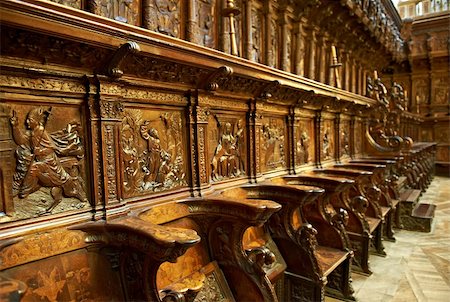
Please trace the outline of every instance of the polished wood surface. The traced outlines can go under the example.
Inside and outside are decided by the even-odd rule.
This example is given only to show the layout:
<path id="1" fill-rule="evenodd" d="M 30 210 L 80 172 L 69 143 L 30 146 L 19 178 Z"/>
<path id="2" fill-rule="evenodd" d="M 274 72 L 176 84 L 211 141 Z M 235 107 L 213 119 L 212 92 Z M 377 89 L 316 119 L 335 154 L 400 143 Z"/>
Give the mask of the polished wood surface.
<path id="1" fill-rule="evenodd" d="M 413 214 L 421 213 L 416 201 L 403 198 L 408 190 L 424 191 L 432 179 L 435 157 L 441 158 L 442 138 L 430 137 L 440 143 L 418 143 L 420 125 L 431 121 L 412 109 L 413 85 L 396 80 L 396 72 L 410 62 L 399 18 L 390 1 L 368 0 L 249 1 L 239 0 L 135 0 L 131 1 L 87 0 L 65 1 L 1 0 L 0 97 L 0 297 L 17 297 L 25 301 L 52 300 L 245 301 L 306 301 L 322 299 L 326 294 L 352 301 L 350 278 L 351 263 L 367 273 L 369 252 L 382 253 L 381 237 L 394 241 L 392 226 L 425 226 Z M 446 90 L 439 83 L 434 94 L 439 99 Z M 421 58 L 413 55 L 412 66 Z"/>

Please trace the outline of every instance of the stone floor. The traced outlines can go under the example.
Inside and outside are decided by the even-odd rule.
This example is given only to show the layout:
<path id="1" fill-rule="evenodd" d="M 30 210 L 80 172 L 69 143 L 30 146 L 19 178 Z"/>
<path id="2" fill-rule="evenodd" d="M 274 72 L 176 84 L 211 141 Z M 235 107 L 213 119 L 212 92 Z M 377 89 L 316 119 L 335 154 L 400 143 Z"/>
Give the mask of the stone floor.
<path id="1" fill-rule="evenodd" d="M 368 277 L 356 274 L 352 275 L 356 299 L 361 302 L 412 302 L 416 301 L 443 302 L 450 301 L 450 178 L 436 177 L 419 201 L 437 204 L 434 222 L 430 233 L 424 233 L 401 230 L 396 231 L 396 242 L 384 242 L 387 258 L 379 257 L 371 255 L 370 263 L 373 274 Z M 326 298 L 327 302 L 336 300 Z"/>

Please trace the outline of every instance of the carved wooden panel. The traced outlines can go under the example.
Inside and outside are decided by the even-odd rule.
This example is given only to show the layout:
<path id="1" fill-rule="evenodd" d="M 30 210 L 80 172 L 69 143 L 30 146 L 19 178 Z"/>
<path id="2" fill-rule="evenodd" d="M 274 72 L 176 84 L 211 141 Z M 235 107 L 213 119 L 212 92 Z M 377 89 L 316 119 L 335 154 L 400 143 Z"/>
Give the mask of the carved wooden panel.
<path id="1" fill-rule="evenodd" d="M 128 197 L 153 193 L 167 190 L 187 185 L 185 166 L 185 139 L 183 133 L 183 120 L 181 111 L 126 108 L 124 111 L 124 116 L 120 128 L 121 155 L 122 163 L 124 196 Z"/>
<path id="2" fill-rule="evenodd" d="M 429 103 L 429 86 L 428 82 L 429 82 L 427 78 L 416 78 L 418 79 L 413 79 L 412 91 L 413 97 L 413 105 L 416 109 L 416 113 L 420 113 L 420 109 L 416 108 L 419 106 L 424 105 Z"/>
<path id="3" fill-rule="evenodd" d="M 216 0 L 197 0 L 195 2 L 197 6 L 196 14 L 197 26 L 198 26 L 195 33 L 195 42 L 201 45 L 214 48 L 216 45 L 216 29 L 215 25 L 217 21 L 216 20 Z"/>
<path id="4" fill-rule="evenodd" d="M 80 107 L 76 106 L 40 106 L 39 102 L 32 105 L 15 103 L 9 103 L 9 124 L 10 142 L 13 147 L 15 159 L 11 156 L 9 160 L 13 163 L 13 175 L 8 179 L 3 180 L 11 184 L 14 207 L 14 212 L 10 214 L 9 220 L 15 220 L 40 216 L 47 214 L 53 214 L 72 210 L 85 209 L 89 207 L 87 187 L 86 136 L 85 126 Z"/>
<path id="5" fill-rule="evenodd" d="M 278 57 L 279 59 L 279 42 L 280 36 L 279 27 L 275 18 L 273 18 L 268 21 L 269 23 L 270 34 L 269 35 L 269 46 L 268 53 L 267 64 L 272 67 L 278 68 L 279 66 Z"/>
<path id="6" fill-rule="evenodd" d="M 108 18 L 121 22 L 127 23 L 133 25 L 140 25 L 141 0 L 87 0 L 87 6 L 89 11 L 95 14 Z"/>
<path id="7" fill-rule="evenodd" d="M 50 1 L 67 6 L 78 9 L 81 9 L 82 7 L 82 0 L 50 0 Z"/>
<path id="8" fill-rule="evenodd" d="M 215 181 L 242 176 L 246 174 L 247 153 L 245 116 L 227 116 L 216 114 L 211 114 L 208 121 L 209 143 L 208 157 L 211 168 L 211 179 Z"/>
<path id="9" fill-rule="evenodd" d="M 269 117 L 265 117 L 262 121 L 262 129 L 261 138 L 262 136 L 260 147 L 261 153 L 260 157 L 261 165 L 261 171 L 265 172 L 273 170 L 280 168 L 286 167 L 286 158 L 287 154 L 286 145 L 286 128 L 284 120 L 281 118 Z"/>
<path id="10" fill-rule="evenodd" d="M 339 157 L 348 156 L 350 156 L 350 121 L 348 120 L 342 120 L 341 118 L 340 125 L 340 129 L 339 133 L 340 147 L 339 151 L 340 151 Z"/>
<path id="11" fill-rule="evenodd" d="M 448 76 L 441 76 L 434 79 L 433 78 L 432 89 L 433 92 L 432 97 L 432 104 L 439 105 L 447 105 L 450 101 L 449 95 L 450 90 L 449 85 L 449 80 Z"/>
<path id="12" fill-rule="evenodd" d="M 21 301 L 99 301 L 125 300 L 121 291 L 120 280 L 118 274 L 118 270 L 114 270 L 114 256 L 105 254 L 92 253 L 85 250 L 81 250 L 54 257 L 48 258 L 12 268 L 2 272 L 3 276 L 24 282 L 28 288 Z M 107 275 L 109 278 L 102 278 Z"/>
<path id="13" fill-rule="evenodd" d="M 314 127 L 312 119 L 303 119 L 299 121 L 298 120 L 297 136 L 295 139 L 296 149 L 295 147 L 296 153 L 296 165 L 301 165 L 310 163 L 314 161 L 314 152 L 315 148 L 314 135 Z"/>
<path id="14" fill-rule="evenodd" d="M 365 139 L 364 136 L 364 131 L 362 122 L 358 120 L 355 121 L 354 130 L 354 148 L 355 154 L 360 154 L 363 150 L 363 143 Z"/>
<path id="15" fill-rule="evenodd" d="M 105 49 L 95 48 L 88 44 L 70 41 L 49 35 L 14 28 L 2 25 L 2 33 L 0 37 L 1 46 L 0 51 L 1 56 L 11 57 L 26 58 L 26 61 L 34 61 L 41 65 L 48 64 L 63 64 L 67 66 L 92 70 L 100 70 L 110 55 L 110 51 Z M 53 84 L 56 89 L 62 89 L 66 90 L 74 89 L 73 85 L 62 83 L 56 80 L 42 80 L 45 82 L 33 81 L 22 81 L 18 82 L 24 86 L 32 85 L 44 88 L 51 88 Z M 13 77 L 8 77 L 10 82 Z"/>
<path id="16" fill-rule="evenodd" d="M 264 49 L 263 47 L 265 39 L 264 32 L 265 34 L 264 27 L 264 16 L 262 7 L 262 3 L 258 1 L 253 1 L 253 6 L 251 10 L 251 32 L 252 42 L 251 40 L 252 46 L 251 55 L 250 60 L 260 63 L 263 63 L 263 59 Z"/>
<path id="17" fill-rule="evenodd" d="M 322 122 L 321 126 L 320 137 L 320 142 L 321 146 L 320 148 L 321 152 L 320 157 L 321 157 L 321 161 L 329 160 L 334 158 L 335 147 L 334 134 L 335 136 L 334 125 L 334 121 L 329 119 L 324 119 Z"/>
<path id="18" fill-rule="evenodd" d="M 180 0 L 143 0 L 143 26 L 148 29 L 177 38 L 182 38 L 181 32 L 182 1 Z"/>

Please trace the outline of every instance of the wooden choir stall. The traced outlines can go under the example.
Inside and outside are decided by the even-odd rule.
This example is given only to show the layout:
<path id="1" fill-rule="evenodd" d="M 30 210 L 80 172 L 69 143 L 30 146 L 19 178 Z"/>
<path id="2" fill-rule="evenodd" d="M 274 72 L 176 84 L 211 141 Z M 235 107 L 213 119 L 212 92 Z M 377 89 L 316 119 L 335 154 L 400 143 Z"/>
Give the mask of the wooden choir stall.
<path id="1" fill-rule="evenodd" d="M 407 61 L 406 45 L 400 36 L 401 21 L 390 0 L 378 0 L 1 0 L 0 120 L 0 301 L 323 301 L 326 295 L 345 301 L 355 301 L 350 272 L 371 275 L 369 258 L 385 256 L 383 241 L 395 241 L 394 227 L 429 232 L 434 208 L 418 200 L 433 178 L 435 143 L 418 142 L 421 117 L 408 111 L 410 101 L 403 86 L 382 79 L 391 67 Z"/>

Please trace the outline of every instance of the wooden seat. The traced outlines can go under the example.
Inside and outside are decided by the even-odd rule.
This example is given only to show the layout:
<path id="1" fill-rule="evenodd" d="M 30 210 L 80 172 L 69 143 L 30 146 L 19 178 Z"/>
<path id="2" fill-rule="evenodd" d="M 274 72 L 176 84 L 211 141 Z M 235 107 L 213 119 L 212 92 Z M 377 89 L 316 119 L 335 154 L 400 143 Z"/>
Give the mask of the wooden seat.
<path id="1" fill-rule="evenodd" d="M 166 296 L 173 289 L 189 287 L 193 297 L 197 296 L 201 300 L 209 300 L 208 296 L 212 291 L 215 295 L 233 301 L 277 301 L 275 290 L 266 273 L 281 261 L 279 253 L 256 245 L 250 246 L 244 244 L 244 232 L 251 227 L 259 227 L 265 223 L 270 216 L 282 207 L 276 203 L 268 200 L 217 197 L 211 198 L 193 198 L 150 207 L 135 213 L 140 219 L 149 223 L 192 230 L 203 236 L 200 244 L 189 249 L 173 263 L 164 263 L 159 270 L 157 284 L 162 297 Z M 192 292 L 202 279 L 202 274 L 205 275 L 204 287 L 196 293 Z M 283 272 L 285 267 L 276 267 Z"/>
<path id="2" fill-rule="evenodd" d="M 333 246 L 324 246 L 318 238 L 325 235 L 319 233 L 308 221 L 314 214 L 304 212 L 304 207 L 317 203 L 317 199 L 323 194 L 324 190 L 315 186 L 301 185 L 289 185 L 281 179 L 255 185 L 247 185 L 226 190 L 220 194 L 229 198 L 236 196 L 247 198 L 261 198 L 273 200 L 281 204 L 283 208 L 270 219 L 268 224 L 271 236 L 285 259 L 287 267 L 282 284 L 276 287 L 283 287 L 285 301 L 295 300 L 296 288 L 304 288 L 303 297 L 309 301 L 322 301 L 325 291 L 330 295 L 345 299 L 354 299 L 350 281 L 350 265 L 353 254 L 348 250 L 337 236 Z M 332 234 L 331 226 L 327 228 L 322 225 L 320 229 L 330 235 Z M 270 235 L 260 230 L 260 237 Z M 326 289 L 325 284 L 330 284 Z M 327 283 L 326 279 L 331 280 Z"/>

